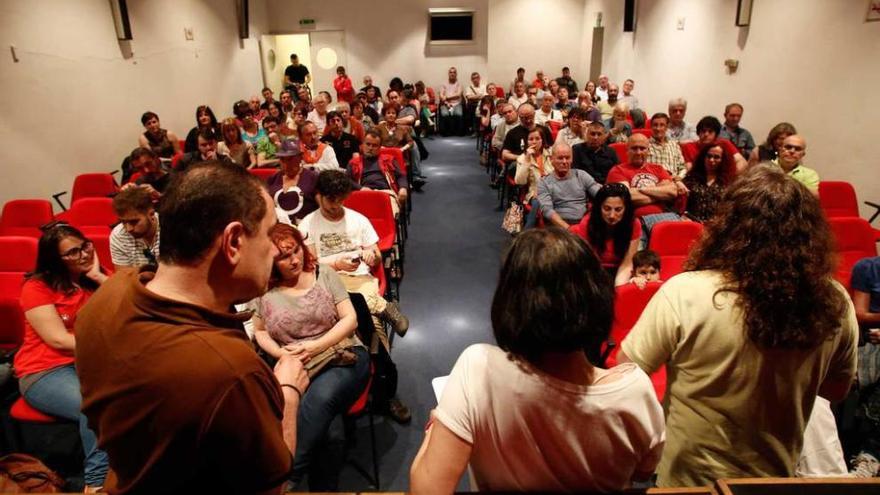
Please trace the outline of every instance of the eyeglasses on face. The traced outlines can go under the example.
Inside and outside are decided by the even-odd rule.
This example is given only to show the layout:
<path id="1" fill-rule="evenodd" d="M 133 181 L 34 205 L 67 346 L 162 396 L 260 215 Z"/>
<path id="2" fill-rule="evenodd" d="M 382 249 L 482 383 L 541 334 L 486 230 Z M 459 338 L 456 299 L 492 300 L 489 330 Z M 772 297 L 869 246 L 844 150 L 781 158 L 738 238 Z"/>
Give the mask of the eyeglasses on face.
<path id="1" fill-rule="evenodd" d="M 78 247 L 72 248 L 64 253 L 60 254 L 62 259 L 75 260 L 81 258 L 83 254 L 90 255 L 94 250 L 94 245 L 92 241 L 86 240 Z"/>
<path id="2" fill-rule="evenodd" d="M 706 159 L 716 160 L 720 160 L 719 161 L 723 159 L 722 155 L 718 154 L 707 154 L 706 157 Z"/>
<path id="3" fill-rule="evenodd" d="M 783 149 L 787 151 L 793 151 L 800 152 L 804 150 L 804 147 L 790 144 L 783 144 Z"/>

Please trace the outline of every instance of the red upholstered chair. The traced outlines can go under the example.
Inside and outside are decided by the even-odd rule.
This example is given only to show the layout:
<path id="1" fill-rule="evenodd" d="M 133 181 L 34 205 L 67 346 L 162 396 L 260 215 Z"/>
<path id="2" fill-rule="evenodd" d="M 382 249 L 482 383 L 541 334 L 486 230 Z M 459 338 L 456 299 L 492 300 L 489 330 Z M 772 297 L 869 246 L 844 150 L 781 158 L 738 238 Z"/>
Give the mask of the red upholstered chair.
<path id="1" fill-rule="evenodd" d="M 104 198 L 92 197 L 81 199 L 72 204 L 71 209 L 66 212 L 65 219 L 72 225 L 81 230 L 84 235 L 89 236 L 99 234 L 109 234 L 113 225 L 117 223 L 118 219 L 112 205 L 112 198 Z"/>
<path id="2" fill-rule="evenodd" d="M 614 150 L 618 157 L 620 163 L 628 163 L 627 143 L 613 143 L 608 145 Z"/>
<path id="3" fill-rule="evenodd" d="M 247 171 L 257 177 L 262 181 L 266 182 L 280 170 L 276 168 L 252 168 Z"/>
<path id="4" fill-rule="evenodd" d="M 384 155 L 391 156 L 394 160 L 399 172 L 405 176 L 409 177 L 407 169 L 406 162 L 403 152 L 400 148 L 392 147 L 384 147 L 384 146 L 380 148 L 379 154 L 380 156 Z"/>
<path id="5" fill-rule="evenodd" d="M 179 163 L 183 156 L 183 153 L 176 153 L 171 159 L 171 168 L 176 170 L 179 164 Z"/>
<path id="6" fill-rule="evenodd" d="M 703 225 L 697 222 L 682 221 L 678 222 L 662 222 L 653 227 L 648 247 L 659 255 L 661 263 L 660 277 L 663 282 L 682 271 L 682 266 L 687 259 L 691 249 L 703 232 Z"/>
<path id="7" fill-rule="evenodd" d="M 828 221 L 836 242 L 836 249 L 839 260 L 836 279 L 849 290 L 850 286 L 851 271 L 856 262 L 864 258 L 877 256 L 877 250 L 874 238 L 874 230 L 866 220 L 855 217 L 828 218 Z"/>
<path id="8" fill-rule="evenodd" d="M 373 378 L 375 373 L 374 365 L 370 362 L 370 373 L 368 381 L 361 394 L 356 401 L 349 409 L 345 415 L 343 420 L 346 438 L 350 440 L 353 439 L 355 431 L 355 420 L 365 414 L 368 416 L 369 422 L 372 457 L 372 478 L 367 480 L 373 484 L 378 491 L 380 484 L 375 432 L 374 418 L 370 396 Z M 362 473 L 365 477 L 370 478 L 360 466 L 356 466 L 358 471 Z"/>
<path id="9" fill-rule="evenodd" d="M 344 201 L 344 206 L 360 213 L 367 217 L 376 231 L 379 237 L 378 248 L 383 252 L 390 251 L 395 242 L 396 226 L 388 194 L 378 191 L 355 191 Z"/>
<path id="10" fill-rule="evenodd" d="M 20 306 L 18 297 L 10 297 L 0 296 L 0 328 L 0 353 L 6 353 L 17 349 L 22 343 L 24 332 L 24 316 Z"/>
<path id="11" fill-rule="evenodd" d="M 80 199 L 93 197 L 106 198 L 116 193 L 119 188 L 115 180 L 111 174 L 105 173 L 80 174 L 75 178 L 71 194 L 71 206 Z"/>
<path id="12" fill-rule="evenodd" d="M 559 132 L 562 127 L 562 123 L 558 121 L 548 121 L 547 123 L 550 130 L 552 139 L 555 144 L 557 137 Z M 547 147 L 552 146 L 552 143 L 549 143 Z"/>
<path id="13" fill-rule="evenodd" d="M 10 416 L 14 419 L 18 421 L 34 423 L 54 423 L 59 420 L 54 417 L 43 413 L 32 407 L 25 401 L 23 397 L 19 397 L 13 404 L 10 411 Z"/>
<path id="14" fill-rule="evenodd" d="M 26 236 L 39 238 L 42 234 L 39 227 L 53 221 L 52 207 L 50 201 L 39 199 L 22 199 L 8 201 L 3 207 L 2 214 L 0 214 L 0 236 Z"/>
<path id="15" fill-rule="evenodd" d="M 428 108 L 432 114 L 435 114 L 437 110 L 437 99 L 435 91 L 432 87 L 426 87 L 426 93 L 429 99 Z"/>
<path id="16" fill-rule="evenodd" d="M 505 92 L 503 88 L 499 86 L 496 86 L 496 98 L 504 98 L 505 96 Z"/>
<path id="17" fill-rule="evenodd" d="M 0 277 L 0 297 L 12 298 L 17 300 L 20 295 L 25 273 L 35 269 L 36 263 L 38 240 L 32 237 L 25 237 L 9 236 L 0 238 Z"/>
<path id="18" fill-rule="evenodd" d="M 651 129 L 632 129 L 632 134 L 640 134 L 646 136 L 647 138 L 651 138 L 653 134 Z"/>
<path id="19" fill-rule="evenodd" d="M 643 310 L 662 284 L 661 282 L 651 282 L 646 285 L 645 289 L 639 289 L 635 284 L 627 284 L 616 288 L 616 293 L 614 309 L 614 319 L 605 352 L 607 354 L 606 368 L 618 365 L 617 354 L 620 349 L 620 345 L 641 316 Z M 665 365 L 650 375 L 658 398 L 661 402 L 665 394 L 666 384 Z"/>
<path id="20" fill-rule="evenodd" d="M 849 217 L 860 217 L 856 192 L 851 184 L 847 182 L 837 181 L 821 181 L 819 184 L 819 201 L 828 218 Z M 880 242 L 880 230 L 872 227 L 875 241 Z"/>
<path id="21" fill-rule="evenodd" d="M 101 266 L 110 272 L 115 272 L 115 267 L 112 261 L 112 257 L 110 249 L 110 236 L 111 235 L 99 232 L 94 232 L 87 236 L 94 244 Z"/>

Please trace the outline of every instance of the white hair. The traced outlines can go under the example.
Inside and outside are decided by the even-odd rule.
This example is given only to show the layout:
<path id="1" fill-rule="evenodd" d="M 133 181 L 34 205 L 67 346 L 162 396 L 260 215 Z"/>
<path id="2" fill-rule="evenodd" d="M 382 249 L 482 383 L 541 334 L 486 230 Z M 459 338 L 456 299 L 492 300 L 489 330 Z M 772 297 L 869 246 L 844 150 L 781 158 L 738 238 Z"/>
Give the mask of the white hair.
<path id="1" fill-rule="evenodd" d="M 674 98 L 669 100 L 668 107 L 671 108 L 674 106 L 681 106 L 685 108 L 687 108 L 687 102 L 684 98 L 678 97 L 680 98 Z"/>

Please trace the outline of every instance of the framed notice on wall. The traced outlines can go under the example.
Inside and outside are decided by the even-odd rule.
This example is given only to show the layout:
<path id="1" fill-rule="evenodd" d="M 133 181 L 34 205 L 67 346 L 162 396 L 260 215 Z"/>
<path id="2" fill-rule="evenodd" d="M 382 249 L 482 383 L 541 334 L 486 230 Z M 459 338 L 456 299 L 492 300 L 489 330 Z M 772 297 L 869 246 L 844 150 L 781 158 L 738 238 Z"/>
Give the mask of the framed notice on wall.
<path id="1" fill-rule="evenodd" d="M 880 21 L 880 0 L 868 0 L 868 8 L 866 16 L 866 21 L 870 22 L 873 21 Z"/>

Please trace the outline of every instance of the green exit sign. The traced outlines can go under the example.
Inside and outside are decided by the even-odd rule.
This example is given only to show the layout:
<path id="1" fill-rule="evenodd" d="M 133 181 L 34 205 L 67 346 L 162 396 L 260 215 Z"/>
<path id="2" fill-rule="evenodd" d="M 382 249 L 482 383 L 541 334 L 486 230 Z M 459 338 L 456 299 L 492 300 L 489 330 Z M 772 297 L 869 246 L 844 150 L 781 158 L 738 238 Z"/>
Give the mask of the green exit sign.
<path id="1" fill-rule="evenodd" d="M 314 26 L 315 24 L 315 20 L 313 19 L 300 19 L 299 21 L 299 25 L 302 26 Z"/>

